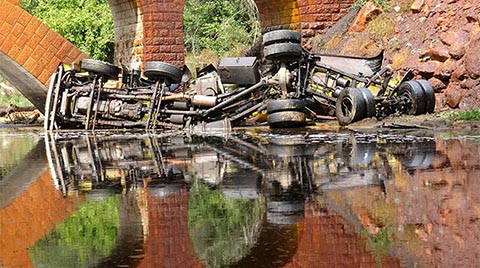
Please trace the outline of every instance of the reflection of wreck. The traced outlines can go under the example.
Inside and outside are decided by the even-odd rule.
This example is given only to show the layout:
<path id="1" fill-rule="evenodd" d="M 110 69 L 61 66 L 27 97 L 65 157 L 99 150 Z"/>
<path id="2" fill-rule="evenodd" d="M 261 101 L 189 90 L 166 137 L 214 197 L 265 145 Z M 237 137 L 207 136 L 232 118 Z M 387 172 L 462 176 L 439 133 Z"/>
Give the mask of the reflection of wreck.
<path id="1" fill-rule="evenodd" d="M 238 263 L 238 267 L 254 266 L 259 257 L 270 252 L 272 258 L 266 258 L 263 267 L 269 267 L 268 261 L 274 259 L 288 267 L 294 263 L 305 263 L 306 268 L 318 263 L 331 265 L 348 260 L 357 266 L 375 267 L 375 262 L 369 250 L 365 249 L 365 239 L 358 230 L 376 231 L 368 227 L 373 223 L 365 221 L 365 214 L 372 215 L 360 204 L 366 204 L 375 198 L 379 208 L 390 208 L 387 202 L 397 202 L 384 197 L 396 196 L 410 209 L 422 209 L 420 200 L 409 200 L 411 193 L 422 187 L 442 188 L 442 172 L 426 183 L 422 180 L 429 171 L 425 167 L 439 164 L 438 153 L 431 164 L 425 161 L 439 148 L 431 138 L 417 140 L 407 145 L 401 137 L 337 136 L 334 142 L 326 135 L 312 134 L 308 137 L 273 135 L 261 135 L 257 138 L 235 139 L 172 138 L 165 136 L 135 136 L 117 137 L 95 136 L 76 138 L 58 135 L 56 140 L 49 136 L 47 140 L 50 160 L 58 188 L 68 194 L 63 200 L 60 191 L 55 196 L 56 205 L 46 206 L 45 210 L 55 209 L 74 199 L 78 202 L 113 194 L 120 195 L 121 232 L 117 236 L 117 247 L 109 258 L 102 260 L 102 266 L 122 265 L 135 262 L 141 267 L 167 266 L 198 267 L 201 262 L 195 252 L 190 239 L 188 217 L 188 186 L 205 179 L 205 185 L 221 192 L 228 198 L 254 199 L 260 196 L 264 201 L 265 221 L 257 223 L 253 244 Z M 400 219 L 412 223 L 428 236 L 428 222 L 409 217 Z M 355 183 L 347 185 L 348 177 L 360 179 L 374 173 L 380 174 L 375 180 L 365 179 L 363 184 Z M 441 163 L 446 168 L 461 165 L 452 156 L 450 162 Z M 23 198 L 8 201 L 14 208 L 19 208 Z M 415 156 L 423 159 L 420 166 L 414 167 Z M 0 214 L 13 213 L 9 204 Z M 390 257 L 388 267 L 400 267 Z M 408 190 L 402 195 L 394 194 L 398 188 Z M 413 150 L 419 146 L 429 155 Z M 142 255 L 141 259 L 128 259 L 133 255 Z M 10 257 L 1 254 L 0 262 Z M 41 182 L 52 180 L 48 175 Z M 404 216 L 399 205 L 399 216 Z M 35 220 L 43 221 L 39 215 Z M 376 138 L 385 139 L 378 143 Z M 309 258 L 301 258 L 308 253 Z"/>
<path id="2" fill-rule="evenodd" d="M 368 186 L 384 186 L 385 181 L 391 179 L 391 157 L 396 155 L 405 167 L 412 169 L 429 167 L 433 150 L 410 150 L 402 142 L 390 143 L 388 147 L 371 140 L 361 142 L 351 135 L 343 138 L 354 142 L 320 142 L 324 137 L 312 135 L 308 138 L 297 136 L 270 135 L 258 140 L 242 140 L 234 137 L 224 140 L 220 138 L 175 137 L 148 135 L 141 136 L 133 135 L 124 137 L 94 136 L 87 136 L 75 139 L 54 139 L 48 134 L 47 150 L 57 186 L 67 195 L 69 191 L 77 191 L 107 188 L 126 189 L 132 187 L 155 186 L 156 195 L 161 196 L 171 194 L 198 180 L 222 191 L 226 197 L 244 199 L 257 199 L 261 192 L 267 195 L 268 219 L 273 223 L 294 223 L 301 219 L 305 199 L 317 192 Z M 431 146 L 433 142 L 427 141 L 426 145 Z"/>

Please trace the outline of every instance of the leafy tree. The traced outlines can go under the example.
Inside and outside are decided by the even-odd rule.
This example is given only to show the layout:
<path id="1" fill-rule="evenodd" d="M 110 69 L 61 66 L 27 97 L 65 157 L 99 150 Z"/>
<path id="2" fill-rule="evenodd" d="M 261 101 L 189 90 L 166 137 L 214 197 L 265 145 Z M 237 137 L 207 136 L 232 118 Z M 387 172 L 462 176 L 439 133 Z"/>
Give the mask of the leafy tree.
<path id="1" fill-rule="evenodd" d="M 108 5 L 107 0 L 59 0 L 55 1 L 43 0 L 23 0 L 20 6 L 39 19 L 93 58 L 113 62 L 114 37 L 113 22 L 112 14 Z"/>
<path id="2" fill-rule="evenodd" d="M 196 54 L 205 49 L 210 49 L 214 51 L 219 55 L 223 55 L 236 46 L 242 45 L 242 46 L 254 44 L 259 35 L 259 27 L 258 14 L 255 4 L 252 0 L 237 0 L 233 1 L 227 0 L 187 0 L 184 11 L 184 30 L 186 51 Z"/>

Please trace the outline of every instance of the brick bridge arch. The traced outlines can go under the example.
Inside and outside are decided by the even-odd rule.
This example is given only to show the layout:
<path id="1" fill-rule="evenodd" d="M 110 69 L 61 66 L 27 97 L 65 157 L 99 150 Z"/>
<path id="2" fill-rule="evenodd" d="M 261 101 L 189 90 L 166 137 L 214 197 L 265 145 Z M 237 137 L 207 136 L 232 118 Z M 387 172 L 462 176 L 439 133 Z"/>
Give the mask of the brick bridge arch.
<path id="1" fill-rule="evenodd" d="M 46 94 L 46 88 L 50 77 L 57 67 L 60 62 L 71 62 L 88 57 L 82 52 L 64 38 L 52 30 L 36 18 L 24 10 L 19 6 L 21 0 L 0 0 L 0 74 L 13 84 L 18 90 L 30 100 L 30 102 L 43 112 Z"/>
<path id="2" fill-rule="evenodd" d="M 184 62 L 183 12 L 186 0 L 108 0 L 113 15 L 115 32 L 115 58 L 116 64 L 125 64 L 137 68 L 142 62 L 156 60 L 168 62 L 182 67 Z M 313 36 L 316 31 L 322 31 L 346 14 L 354 0 L 254 0 L 258 9 L 261 25 L 264 32 L 274 29 L 290 29 L 301 30 L 304 36 Z"/>
<path id="3" fill-rule="evenodd" d="M 0 0 L 0 74 L 18 88 L 39 110 L 43 112 L 46 95 L 46 89 L 50 77 L 60 62 L 72 62 L 88 57 L 71 43 L 45 25 L 20 7 L 21 0 Z M 183 66 L 184 59 L 183 13 L 186 0 L 108 0 L 111 9 L 114 22 L 115 40 L 115 65 L 125 64 L 130 67 L 138 68 L 144 61 L 164 61 L 179 66 Z M 254 0 L 258 8 L 261 24 L 264 32 L 274 29 L 285 28 L 301 30 L 304 36 L 311 36 L 317 31 L 321 31 L 327 28 L 344 15 L 354 0 Z"/>

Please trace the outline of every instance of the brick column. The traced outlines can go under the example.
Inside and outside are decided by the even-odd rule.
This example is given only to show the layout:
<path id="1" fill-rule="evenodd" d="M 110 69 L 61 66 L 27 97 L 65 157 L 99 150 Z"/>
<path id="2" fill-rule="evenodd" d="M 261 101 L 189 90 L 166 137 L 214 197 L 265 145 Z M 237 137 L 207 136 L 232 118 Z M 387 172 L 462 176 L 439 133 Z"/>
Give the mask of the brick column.
<path id="1" fill-rule="evenodd" d="M 180 67 L 184 65 L 184 48 L 183 15 L 185 0 L 140 0 L 141 5 L 143 26 L 144 30 L 143 41 L 143 62 L 150 61 L 162 61 L 170 63 Z"/>
<path id="2" fill-rule="evenodd" d="M 114 64 L 118 66 L 124 64 L 129 67 L 138 69 L 142 61 L 143 53 L 143 30 L 142 15 L 140 7 L 140 0 L 109 0 L 109 4 L 111 9 L 114 23 L 115 39 L 115 60 Z"/>

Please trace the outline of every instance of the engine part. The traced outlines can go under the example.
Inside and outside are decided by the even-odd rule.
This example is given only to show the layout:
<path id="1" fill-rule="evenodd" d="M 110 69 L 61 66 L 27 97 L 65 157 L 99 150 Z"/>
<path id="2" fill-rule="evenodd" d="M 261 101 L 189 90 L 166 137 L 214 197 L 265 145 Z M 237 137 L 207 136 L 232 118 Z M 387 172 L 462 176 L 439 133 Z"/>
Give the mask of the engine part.
<path id="1" fill-rule="evenodd" d="M 258 83 L 260 80 L 260 74 L 258 69 L 258 65 L 256 57 L 239 57 L 237 58 L 223 58 L 219 65 L 219 71 L 222 83 L 228 84 L 251 85 Z"/>
<path id="2" fill-rule="evenodd" d="M 108 100 L 100 100 L 93 104 L 93 111 L 97 113 L 100 118 L 108 119 L 117 118 L 127 119 L 133 121 L 142 119 L 145 114 L 145 110 L 146 106 L 140 103 L 127 103 L 121 100 L 110 99 Z M 88 107 L 91 106 L 89 97 L 80 97 L 76 100 L 73 112 L 76 114 L 87 115 L 88 111 Z"/>

